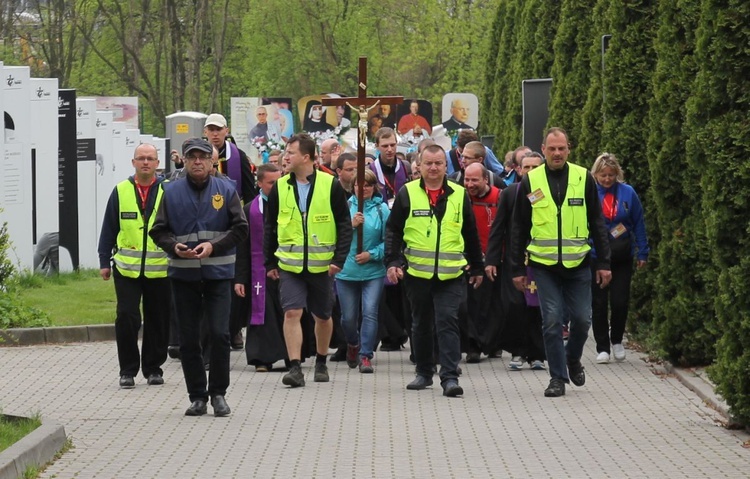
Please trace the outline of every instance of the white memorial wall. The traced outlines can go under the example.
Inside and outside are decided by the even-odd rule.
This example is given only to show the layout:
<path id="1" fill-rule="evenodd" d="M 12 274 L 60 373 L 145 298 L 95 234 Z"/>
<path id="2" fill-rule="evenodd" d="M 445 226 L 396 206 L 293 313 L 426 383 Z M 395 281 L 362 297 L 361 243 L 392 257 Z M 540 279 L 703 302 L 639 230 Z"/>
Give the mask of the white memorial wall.
<path id="1" fill-rule="evenodd" d="M 78 183 L 77 197 L 78 203 L 79 267 L 99 269 L 97 249 L 98 244 L 97 227 L 96 160 L 96 101 L 92 99 L 76 99 L 76 139 Z"/>
<path id="2" fill-rule="evenodd" d="M 4 138 L 2 176 L 0 180 L 0 205 L 2 209 L 0 216 L 0 222 L 7 222 L 9 235 L 12 241 L 15 255 L 11 254 L 11 260 L 22 268 L 32 269 L 33 265 L 33 236 L 31 154 L 30 72 L 28 67 L 2 66 L 2 107 L 4 114 Z"/>

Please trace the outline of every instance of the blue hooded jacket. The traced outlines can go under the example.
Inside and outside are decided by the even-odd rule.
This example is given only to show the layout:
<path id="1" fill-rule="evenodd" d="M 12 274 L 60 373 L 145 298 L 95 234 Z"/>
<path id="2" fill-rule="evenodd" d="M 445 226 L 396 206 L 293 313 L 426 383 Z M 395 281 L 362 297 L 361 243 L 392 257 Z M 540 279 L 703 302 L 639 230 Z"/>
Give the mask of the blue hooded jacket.
<path id="1" fill-rule="evenodd" d="M 610 231 L 609 240 L 614 240 L 611 232 L 620 222 L 627 230 L 622 234 L 622 238 L 631 237 L 631 256 L 637 256 L 638 261 L 647 261 L 650 249 L 647 240 L 643 209 L 638 195 L 629 184 L 616 182 L 609 188 L 605 188 L 597 183 L 597 187 L 600 203 L 602 204 L 607 193 L 612 193 L 616 199 L 617 209 L 614 219 L 610 219 L 604 216 L 606 227 Z M 592 243 L 592 257 L 596 258 L 596 252 Z"/>
<path id="2" fill-rule="evenodd" d="M 336 279 L 351 281 L 365 281 L 385 277 L 386 269 L 383 262 L 384 254 L 385 226 L 390 213 L 388 206 L 384 203 L 381 196 L 376 193 L 371 199 L 365 200 L 363 212 L 364 217 L 363 232 L 363 251 L 369 252 L 371 257 L 367 263 L 360 265 L 356 263 L 355 258 L 357 251 L 357 231 L 355 228 L 349 253 L 341 272 L 336 275 Z M 358 201 L 356 195 L 349 198 L 350 214 L 353 218 L 358 211 Z"/>

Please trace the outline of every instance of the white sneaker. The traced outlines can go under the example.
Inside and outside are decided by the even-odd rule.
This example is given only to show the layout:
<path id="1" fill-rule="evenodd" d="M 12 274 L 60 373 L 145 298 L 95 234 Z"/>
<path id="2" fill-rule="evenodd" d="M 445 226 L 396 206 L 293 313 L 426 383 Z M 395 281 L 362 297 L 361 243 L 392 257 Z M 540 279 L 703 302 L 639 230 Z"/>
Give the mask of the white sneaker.
<path id="1" fill-rule="evenodd" d="M 546 370 L 546 367 L 544 361 L 540 360 L 535 360 L 532 362 L 531 369 L 534 370 L 538 370 L 536 371 L 542 370 Z"/>
<path id="2" fill-rule="evenodd" d="M 596 359 L 596 363 L 601 364 L 605 364 L 609 363 L 610 359 L 610 354 L 606 352 L 601 352 L 597 355 Z"/>
<path id="3" fill-rule="evenodd" d="M 508 366 L 510 370 L 513 370 L 517 371 L 522 369 L 524 364 L 524 359 L 520 356 L 513 356 Z"/>
<path id="4" fill-rule="evenodd" d="M 614 358 L 617 362 L 622 361 L 626 359 L 626 352 L 623 345 L 621 344 L 613 344 L 612 346 L 612 350 Z"/>

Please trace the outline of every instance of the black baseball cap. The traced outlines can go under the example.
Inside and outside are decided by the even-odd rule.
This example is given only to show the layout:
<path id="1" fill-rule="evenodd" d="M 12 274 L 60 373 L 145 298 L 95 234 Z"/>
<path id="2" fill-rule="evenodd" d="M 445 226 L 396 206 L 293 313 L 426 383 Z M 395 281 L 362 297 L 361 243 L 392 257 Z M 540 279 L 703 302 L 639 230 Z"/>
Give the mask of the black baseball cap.
<path id="1" fill-rule="evenodd" d="M 184 142 L 182 146 L 183 156 L 187 155 L 188 152 L 192 150 L 198 150 L 206 153 L 213 154 L 213 146 L 207 141 L 201 138 L 190 138 Z"/>

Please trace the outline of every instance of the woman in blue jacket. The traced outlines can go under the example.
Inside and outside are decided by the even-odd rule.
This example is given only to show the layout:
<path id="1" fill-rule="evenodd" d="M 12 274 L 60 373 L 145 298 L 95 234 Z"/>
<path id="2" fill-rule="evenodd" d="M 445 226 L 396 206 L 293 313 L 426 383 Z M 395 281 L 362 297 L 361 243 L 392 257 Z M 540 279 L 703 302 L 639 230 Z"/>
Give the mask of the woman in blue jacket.
<path id="1" fill-rule="evenodd" d="M 596 359 L 597 363 L 604 364 L 610 361 L 610 351 L 616 361 L 624 361 L 626 354 L 622 342 L 627 320 L 631 281 L 633 272 L 633 258 L 637 257 L 637 268 L 645 267 L 649 252 L 642 205 L 634 189 L 625 183 L 622 169 L 616 157 L 612 154 L 602 153 L 596 160 L 591 171 L 596 181 L 603 214 L 609 233 L 612 280 L 606 288 L 600 288 L 593 280 L 592 285 L 592 324 L 598 354 Z M 592 248 L 592 257 L 597 253 Z M 611 315 L 608 322 L 609 310 Z"/>
<path id="2" fill-rule="evenodd" d="M 348 344 L 346 360 L 350 368 L 359 367 L 360 373 L 372 373 L 373 348 L 377 340 L 378 326 L 378 309 L 383 290 L 386 271 L 383 261 L 384 251 L 385 225 L 390 212 L 377 189 L 377 178 L 371 170 L 366 169 L 363 193 L 364 206 L 363 213 L 358 213 L 358 203 L 356 195 L 350 198 L 350 213 L 352 217 L 352 226 L 355 230 L 350 251 L 342 271 L 336 275 L 336 285 L 342 313 L 341 323 Z M 357 234 L 356 228 L 363 224 L 363 251 L 357 255 Z M 362 319 L 361 330 L 357 331 L 361 311 Z"/>

